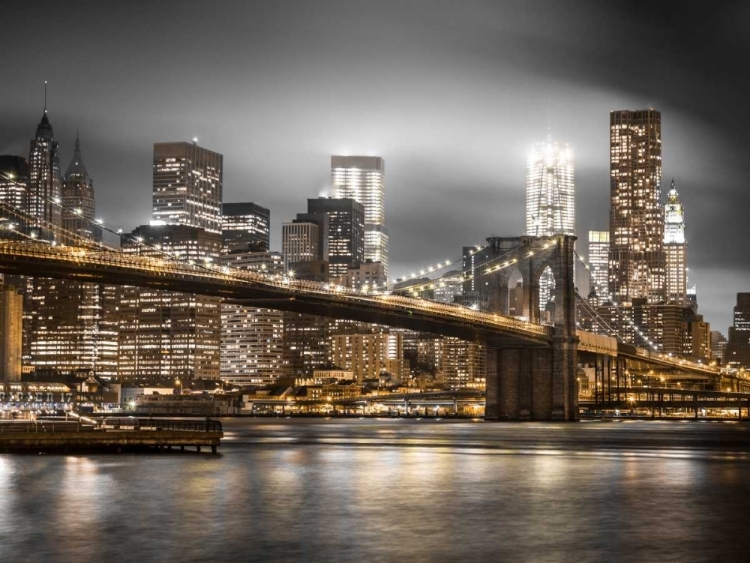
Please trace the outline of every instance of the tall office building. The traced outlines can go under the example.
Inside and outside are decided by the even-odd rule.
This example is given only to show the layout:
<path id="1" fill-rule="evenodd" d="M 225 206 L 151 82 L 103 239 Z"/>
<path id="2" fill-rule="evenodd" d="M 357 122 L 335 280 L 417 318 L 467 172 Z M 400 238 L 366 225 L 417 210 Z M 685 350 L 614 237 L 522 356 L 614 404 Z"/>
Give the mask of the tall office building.
<path id="1" fill-rule="evenodd" d="M 349 267 L 356 263 L 365 261 L 365 216 L 364 206 L 355 200 L 350 198 L 340 199 L 324 198 L 308 199 L 308 213 L 313 215 L 324 214 L 328 217 L 328 245 L 329 275 L 333 278 L 338 278 L 346 274 Z"/>
<path id="2" fill-rule="evenodd" d="M 526 202 L 526 234 L 534 236 L 551 236 L 559 234 L 575 235 L 574 151 L 565 143 L 559 144 L 549 139 L 545 142 L 534 145 L 530 150 L 527 163 Z M 546 270 L 542 273 L 539 283 L 540 310 L 544 311 L 554 288 L 554 278 L 550 270 Z"/>
<path id="3" fill-rule="evenodd" d="M 276 310 L 225 302 L 221 306 L 221 379 L 236 385 L 253 385 L 272 384 L 282 375 L 284 346 L 283 335 L 283 325 L 284 313 Z M 283 273 L 283 258 L 278 252 L 251 252 L 236 250 L 221 256 L 222 266 L 265 274 Z"/>
<path id="4" fill-rule="evenodd" d="M 140 380 L 205 378 L 203 379 L 220 379 L 220 345 L 221 323 L 220 298 L 146 288 L 123 286 L 121 290 L 118 371 L 122 379 Z M 123 253 L 161 258 L 165 252 L 183 261 L 206 262 L 219 260 L 222 243 L 220 235 L 201 228 L 179 225 L 144 225 L 134 230 L 123 242 Z"/>
<path id="5" fill-rule="evenodd" d="M 686 302 L 687 286 L 687 243 L 685 237 L 685 220 L 683 204 L 679 200 L 674 181 L 672 180 L 667 202 L 664 208 L 665 223 L 664 228 L 664 247 L 666 259 L 666 288 L 667 300 L 682 303 Z"/>
<path id="6" fill-rule="evenodd" d="M 559 234 L 575 235 L 574 155 L 567 143 L 561 144 L 550 140 L 533 146 L 529 154 L 527 164 L 526 201 L 526 234 L 533 236 L 551 236 Z"/>
<path id="7" fill-rule="evenodd" d="M 385 190 L 384 169 L 384 160 L 379 157 L 353 156 L 331 156 L 331 165 L 332 185 L 335 199 L 349 198 L 355 200 L 364 206 L 365 218 L 365 243 L 364 258 L 383 264 L 386 276 L 388 276 L 388 233 L 385 226 L 384 203 Z"/>
<path id="8" fill-rule="evenodd" d="M 639 298 L 645 298 L 650 303 L 661 303 L 666 299 L 665 276 L 666 261 L 664 249 L 664 217 L 660 199 L 662 168 L 661 114 L 656 109 L 633 111 L 613 111 L 610 115 L 610 194 L 611 198 L 610 227 L 609 290 L 617 303 L 630 303 Z"/>
<path id="9" fill-rule="evenodd" d="M 247 252 L 268 252 L 270 247 L 270 210 L 254 203 L 248 202 L 241 203 L 222 203 L 222 230 L 223 252 L 227 253 L 236 250 L 241 250 Z"/>
<path id="10" fill-rule="evenodd" d="M 45 102 L 45 109 L 41 120 L 37 127 L 35 138 L 31 140 L 28 164 L 27 212 L 32 218 L 32 224 L 27 227 L 31 234 L 45 240 L 56 240 L 57 236 L 55 227 L 61 227 L 61 213 L 60 208 L 54 201 L 60 201 L 61 193 L 61 180 L 58 143 L 54 139 L 53 129 L 48 118 Z"/>
<path id="11" fill-rule="evenodd" d="M 723 363 L 730 366 L 740 368 L 750 369 L 750 293 L 737 293 L 737 305 L 734 307 L 733 326 L 729 328 L 728 341 L 724 350 Z"/>
<path id="12" fill-rule="evenodd" d="M 298 262 L 305 262 L 324 259 L 321 247 L 321 238 L 326 236 L 321 234 L 321 229 L 318 223 L 298 219 L 282 225 L 282 253 L 284 257 L 284 262 L 285 270 L 289 270 L 289 265 Z"/>
<path id="13" fill-rule="evenodd" d="M 176 224 L 204 228 L 207 232 L 222 233 L 222 215 L 223 155 L 198 146 L 195 142 L 154 143 L 153 174 L 153 221 L 157 224 Z"/>
<path id="14" fill-rule="evenodd" d="M 607 300 L 608 284 L 609 237 L 609 231 L 588 231 L 588 258 L 591 276 L 593 280 L 596 293 L 600 301 Z"/>
<path id="15" fill-rule="evenodd" d="M 64 229 L 90 240 L 101 240 L 102 232 L 96 221 L 96 209 L 93 182 L 82 159 L 79 135 L 76 136 L 74 155 L 63 178 L 62 189 L 62 225 Z"/>
<path id="16" fill-rule="evenodd" d="M 30 323 L 30 364 L 37 370 L 56 370 L 65 374 L 79 370 L 91 370 L 104 377 L 113 377 L 117 375 L 118 320 L 117 313 L 118 287 L 76 281 L 41 278 L 29 279 L 29 285 L 32 289 L 28 295 Z M 95 221 L 96 210 L 93 183 L 82 158 L 79 139 L 76 138 L 74 154 L 62 182 L 62 224 L 63 228 L 87 240 L 101 240 L 101 230 Z M 79 244 L 76 240 L 64 241 L 71 244 Z"/>

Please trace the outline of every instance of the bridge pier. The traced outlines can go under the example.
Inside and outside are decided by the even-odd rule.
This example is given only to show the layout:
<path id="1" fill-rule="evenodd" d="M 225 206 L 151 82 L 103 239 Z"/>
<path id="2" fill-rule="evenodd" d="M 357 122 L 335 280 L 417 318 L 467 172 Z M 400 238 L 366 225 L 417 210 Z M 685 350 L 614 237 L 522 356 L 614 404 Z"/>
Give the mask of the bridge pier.
<path id="1" fill-rule="evenodd" d="M 560 236 L 547 238 L 520 237 L 529 249 L 524 259 L 516 264 L 523 277 L 523 312 L 531 322 L 539 322 L 539 278 L 549 266 L 555 280 L 553 321 L 555 327 L 549 345 L 522 345 L 515 347 L 493 347 L 488 344 L 486 395 L 486 420 L 549 420 L 578 421 L 577 360 L 577 347 L 574 266 L 574 236 Z"/>
<path id="2" fill-rule="evenodd" d="M 556 339 L 551 348 L 488 348 L 487 353 L 486 405 L 485 420 L 550 420 L 573 421 L 578 420 L 578 396 L 576 387 L 577 343 L 564 339 Z"/>

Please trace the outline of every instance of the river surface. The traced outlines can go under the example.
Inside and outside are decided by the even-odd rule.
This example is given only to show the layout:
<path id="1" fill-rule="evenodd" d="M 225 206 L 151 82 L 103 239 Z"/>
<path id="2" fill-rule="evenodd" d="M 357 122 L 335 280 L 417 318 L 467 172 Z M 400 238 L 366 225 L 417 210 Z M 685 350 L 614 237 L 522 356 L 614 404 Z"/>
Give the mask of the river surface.
<path id="1" fill-rule="evenodd" d="M 750 425 L 736 422 L 686 422 L 672 421 L 584 422 L 575 424 L 487 423 L 481 421 L 370 419 L 277 419 L 224 419 L 226 436 L 218 455 L 187 453 L 100 455 L 0 455 L 0 562 L 69 562 L 73 563 L 247 561 L 391 562 L 476 561 L 487 562 L 750 561 Z"/>

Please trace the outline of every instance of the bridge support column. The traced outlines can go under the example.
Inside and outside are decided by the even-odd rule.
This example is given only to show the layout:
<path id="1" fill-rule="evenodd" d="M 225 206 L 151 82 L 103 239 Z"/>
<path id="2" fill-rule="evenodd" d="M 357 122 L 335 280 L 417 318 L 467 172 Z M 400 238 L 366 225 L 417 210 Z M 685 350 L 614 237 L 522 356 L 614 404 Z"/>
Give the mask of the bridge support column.
<path id="1" fill-rule="evenodd" d="M 554 343 L 552 348 L 512 348 L 488 349 L 485 419 L 490 420 L 578 420 L 576 382 L 576 343 L 563 341 Z"/>

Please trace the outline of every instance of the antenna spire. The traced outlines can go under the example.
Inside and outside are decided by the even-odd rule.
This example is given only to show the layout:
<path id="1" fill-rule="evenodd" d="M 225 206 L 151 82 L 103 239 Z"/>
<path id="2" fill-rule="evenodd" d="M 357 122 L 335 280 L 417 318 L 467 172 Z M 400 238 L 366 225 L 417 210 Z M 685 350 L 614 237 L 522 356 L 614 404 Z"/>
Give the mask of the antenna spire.
<path id="1" fill-rule="evenodd" d="M 47 111 L 47 85 L 48 83 L 45 79 L 44 86 L 44 112 L 46 115 Z"/>
<path id="2" fill-rule="evenodd" d="M 551 103 L 549 99 L 547 102 L 547 137 L 549 142 L 551 142 Z"/>

